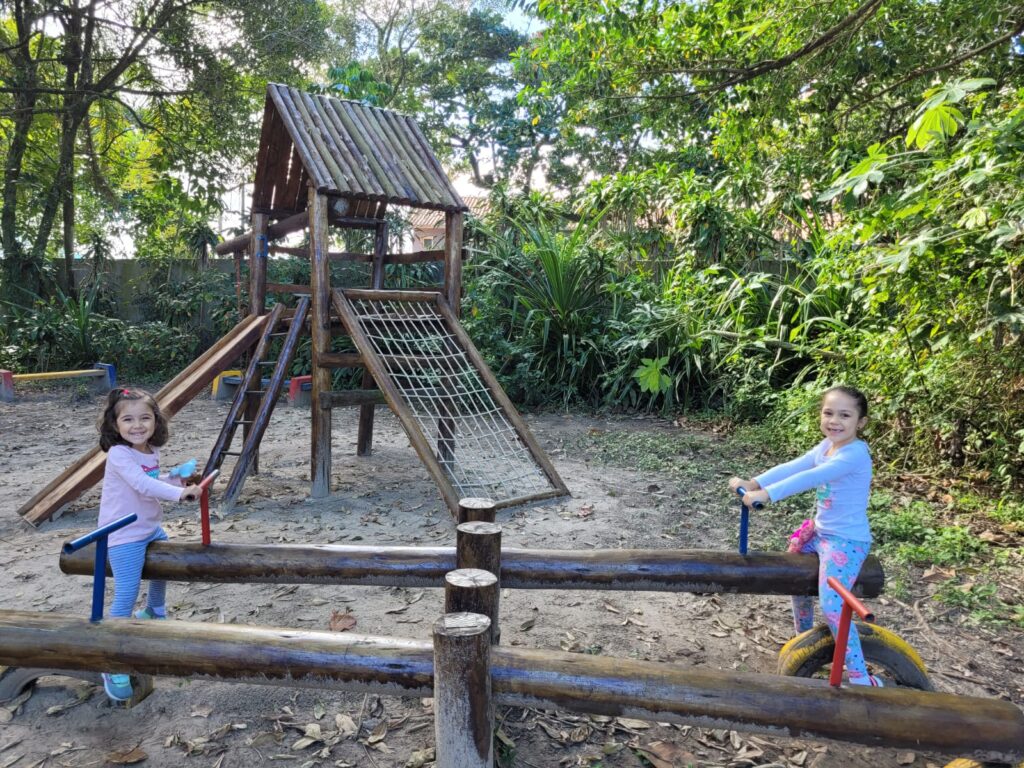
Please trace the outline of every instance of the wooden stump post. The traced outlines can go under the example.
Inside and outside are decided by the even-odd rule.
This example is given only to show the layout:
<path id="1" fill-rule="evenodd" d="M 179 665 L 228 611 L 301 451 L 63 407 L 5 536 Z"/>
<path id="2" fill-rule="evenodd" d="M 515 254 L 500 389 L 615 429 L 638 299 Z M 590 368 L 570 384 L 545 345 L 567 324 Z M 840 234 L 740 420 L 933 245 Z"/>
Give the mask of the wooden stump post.
<path id="1" fill-rule="evenodd" d="M 459 500 L 458 505 L 458 524 L 469 522 L 478 521 L 493 523 L 495 522 L 496 506 L 492 499 L 480 497 L 467 497 Z"/>
<path id="2" fill-rule="evenodd" d="M 490 664 L 489 621 L 486 616 L 473 613 L 448 613 L 435 622 L 433 629 L 434 653 L 434 691 L 436 768 L 493 768 L 493 706 Z"/>
<path id="3" fill-rule="evenodd" d="M 445 613 L 460 613 L 464 612 L 481 614 L 487 617 L 491 623 L 492 630 L 489 634 L 489 642 L 494 642 L 492 635 L 493 628 L 498 626 L 498 579 L 493 573 L 475 568 L 464 568 L 448 572 L 445 577 Z"/>
<path id="4" fill-rule="evenodd" d="M 457 525 L 456 560 L 457 569 L 477 569 L 491 573 L 495 578 L 493 611 L 485 614 L 491 618 L 491 643 L 497 645 L 500 641 L 500 628 L 499 617 L 500 613 L 501 527 L 497 524 L 477 521 Z"/>

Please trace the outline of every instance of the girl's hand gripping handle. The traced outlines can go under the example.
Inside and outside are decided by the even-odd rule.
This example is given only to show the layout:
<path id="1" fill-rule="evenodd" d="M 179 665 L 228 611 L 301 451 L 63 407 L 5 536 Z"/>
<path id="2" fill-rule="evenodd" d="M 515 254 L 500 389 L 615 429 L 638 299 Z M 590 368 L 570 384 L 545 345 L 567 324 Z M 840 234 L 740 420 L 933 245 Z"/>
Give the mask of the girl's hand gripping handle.
<path id="1" fill-rule="evenodd" d="M 739 553 L 743 555 L 747 554 L 748 533 L 749 521 L 749 508 L 746 502 L 751 501 L 751 506 L 758 511 L 764 507 L 764 503 L 759 499 L 749 499 L 747 490 L 742 487 L 736 487 L 735 489 L 741 500 L 741 511 L 739 537 Z M 765 491 L 751 491 L 750 495 L 756 494 L 759 496 L 762 494 L 766 495 Z"/>

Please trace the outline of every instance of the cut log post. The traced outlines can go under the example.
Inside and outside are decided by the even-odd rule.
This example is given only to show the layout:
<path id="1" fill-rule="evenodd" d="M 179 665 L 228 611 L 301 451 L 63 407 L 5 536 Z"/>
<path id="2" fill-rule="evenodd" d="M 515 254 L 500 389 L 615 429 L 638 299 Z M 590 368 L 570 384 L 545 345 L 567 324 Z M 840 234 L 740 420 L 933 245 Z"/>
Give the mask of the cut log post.
<path id="1" fill-rule="evenodd" d="M 1024 713 L 1014 704 L 1000 700 L 904 689 L 851 686 L 832 690 L 827 681 L 689 668 L 675 664 L 495 646 L 491 650 L 491 680 L 496 704 L 554 709 L 813 739 L 833 739 L 872 746 L 934 751 L 987 761 L 1014 763 L 1024 759 Z M 48 613 L 0 610 L 0 665 L 139 673 L 425 697 L 434 691 L 432 647 L 426 642 L 322 631 L 169 621 L 109 621 L 90 623 L 88 619 Z"/>
<path id="2" fill-rule="evenodd" d="M 470 613 L 485 615 L 490 621 L 489 642 L 496 642 L 496 629 L 498 625 L 498 581 L 496 576 L 488 571 L 470 568 L 452 570 L 445 577 L 445 613 Z"/>
<path id="3" fill-rule="evenodd" d="M 500 580 L 505 589 L 585 589 L 623 591 L 693 592 L 792 595 L 817 595 L 818 558 L 812 554 L 752 553 L 742 556 L 734 552 L 691 550 L 601 550 L 571 551 L 504 548 L 502 552 Z M 317 546 L 212 544 L 169 542 L 153 542 L 147 549 L 142 578 L 217 583 L 308 583 L 418 587 L 442 587 L 445 574 L 456 567 L 455 547 L 426 548 L 328 545 Z M 864 598 L 880 595 L 884 579 L 879 560 L 870 555 L 861 570 L 855 592 Z M 61 554 L 60 567 L 65 574 L 92 575 L 93 553 L 82 551 L 69 555 Z"/>
<path id="4" fill-rule="evenodd" d="M 387 243 L 387 223 L 382 221 L 375 228 L 373 259 L 371 273 L 371 280 L 372 288 L 376 290 L 384 289 L 385 267 L 384 260 Z M 358 456 L 369 456 L 372 451 L 373 430 L 375 407 L 374 403 L 367 403 L 360 406 L 360 411 L 357 430 L 357 448 L 356 452 Z M 364 368 L 361 384 L 362 389 L 370 389 L 377 385 L 370 369 Z"/>
<path id="5" fill-rule="evenodd" d="M 312 381 L 311 400 L 312 404 L 310 494 L 314 499 L 327 497 L 330 493 L 332 412 L 330 408 L 324 408 L 320 398 L 321 394 L 331 391 L 332 371 L 320 365 L 320 355 L 330 352 L 331 339 L 330 326 L 330 279 L 329 262 L 326 256 L 328 249 L 328 204 L 325 196 L 318 194 L 316 188 L 310 184 L 308 192 L 309 236 L 312 301 L 310 322 L 312 351 Z"/>
<path id="6" fill-rule="evenodd" d="M 501 528 L 498 524 L 483 522 L 471 522 L 460 524 L 457 528 L 456 555 L 457 569 L 476 569 L 493 574 L 496 578 L 494 589 L 494 603 L 492 612 L 479 611 L 492 618 L 491 643 L 497 645 L 500 641 L 500 597 L 501 585 L 500 581 L 501 557 Z"/>
<path id="7" fill-rule="evenodd" d="M 446 613 L 433 626 L 434 660 L 435 760 L 437 768 L 493 768 L 493 727 L 494 707 L 492 693 L 490 662 L 489 621 L 485 615 L 462 613 Z"/>
<path id="8" fill-rule="evenodd" d="M 458 505 L 458 524 L 475 521 L 494 523 L 496 518 L 496 507 L 494 502 L 491 498 L 475 497 L 467 497 L 459 500 Z"/>

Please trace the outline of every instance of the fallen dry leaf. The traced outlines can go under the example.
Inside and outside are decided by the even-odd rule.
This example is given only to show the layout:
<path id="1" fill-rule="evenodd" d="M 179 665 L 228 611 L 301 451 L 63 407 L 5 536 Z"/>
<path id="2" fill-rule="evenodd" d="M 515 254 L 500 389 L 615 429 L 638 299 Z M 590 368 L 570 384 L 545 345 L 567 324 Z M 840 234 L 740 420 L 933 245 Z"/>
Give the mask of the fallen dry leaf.
<path id="1" fill-rule="evenodd" d="M 330 630 L 340 632 L 347 631 L 356 626 L 357 622 L 356 618 L 347 609 L 343 612 L 333 610 L 329 625 Z"/>
<path id="2" fill-rule="evenodd" d="M 646 745 L 633 747 L 656 768 L 686 768 L 698 764 L 696 756 L 679 746 L 667 742 L 655 741 Z"/>
<path id="3" fill-rule="evenodd" d="M 106 761 L 119 765 L 129 765 L 141 762 L 148 758 L 148 754 L 137 746 L 125 751 L 116 751 L 106 754 Z"/>

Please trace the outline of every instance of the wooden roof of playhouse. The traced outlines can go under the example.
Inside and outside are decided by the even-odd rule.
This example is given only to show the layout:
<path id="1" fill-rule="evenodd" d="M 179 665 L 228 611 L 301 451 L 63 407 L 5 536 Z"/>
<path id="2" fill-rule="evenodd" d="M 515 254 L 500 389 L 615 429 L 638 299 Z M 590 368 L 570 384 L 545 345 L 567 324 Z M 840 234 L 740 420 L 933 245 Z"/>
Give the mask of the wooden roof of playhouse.
<path id="1" fill-rule="evenodd" d="M 285 85 L 268 84 L 261 138 L 257 161 L 252 209 L 279 218 L 307 209 L 306 181 L 312 181 L 319 192 L 352 200 L 365 215 L 381 217 L 386 203 L 445 211 L 465 211 L 469 210 L 451 184 L 416 122 L 408 116 L 356 102 L 306 93 Z"/>

